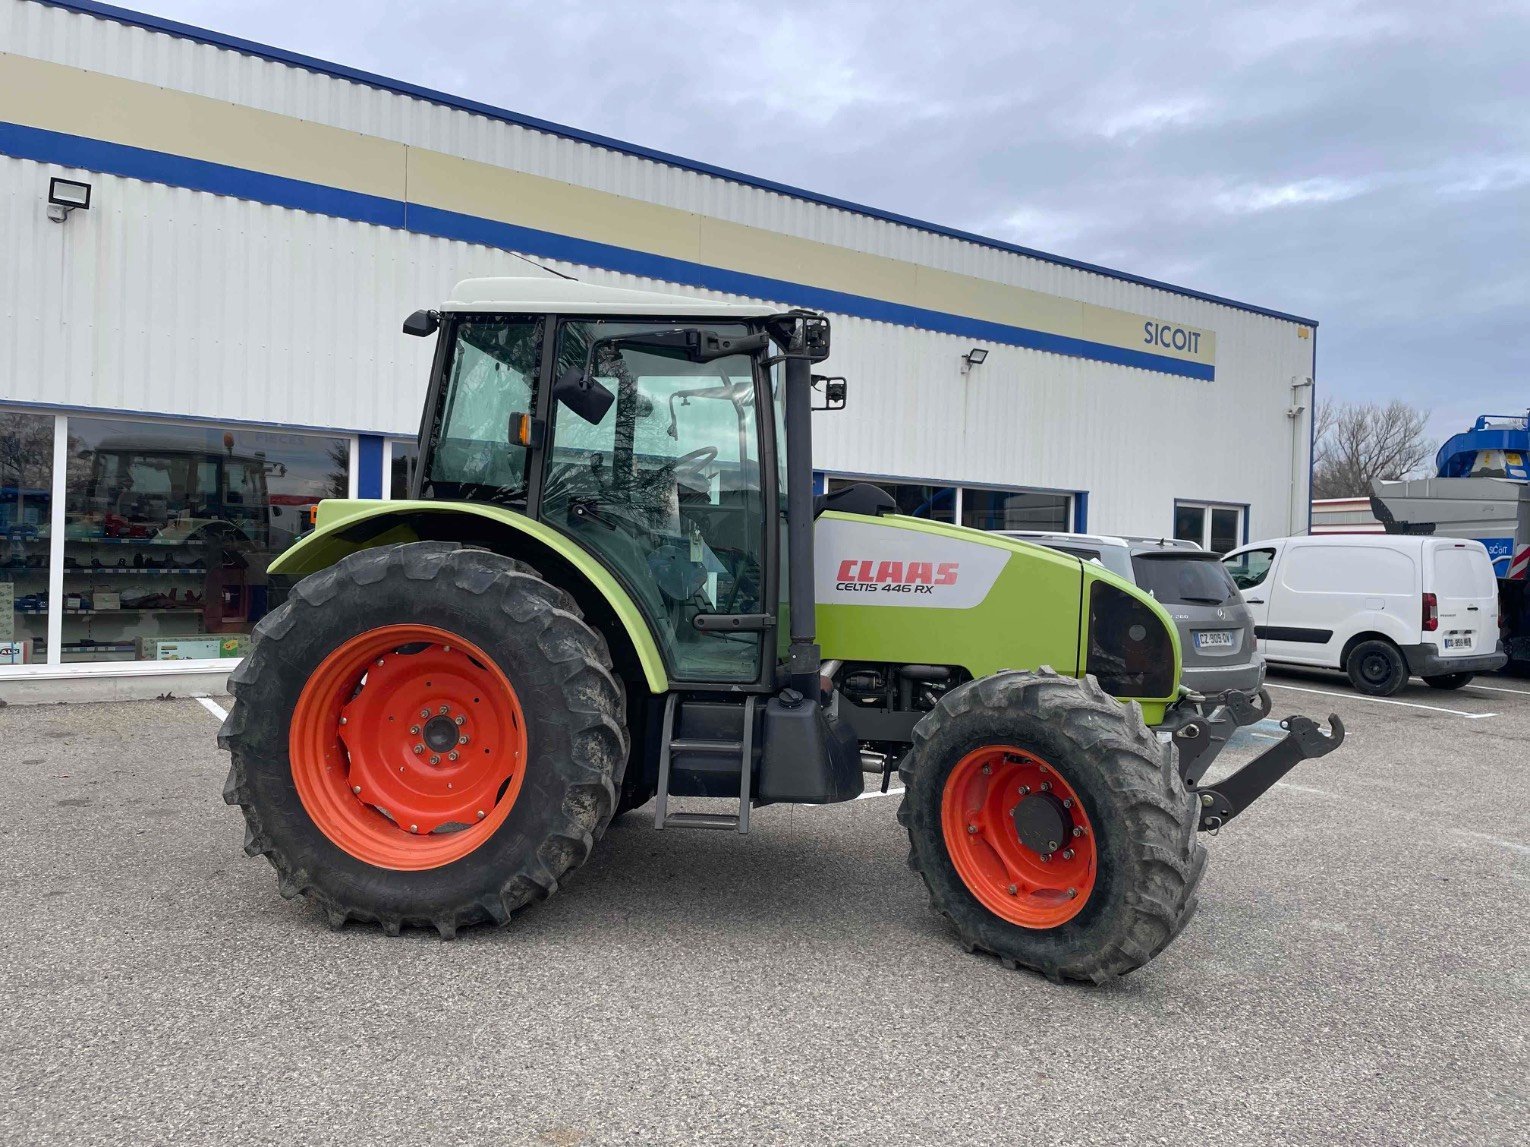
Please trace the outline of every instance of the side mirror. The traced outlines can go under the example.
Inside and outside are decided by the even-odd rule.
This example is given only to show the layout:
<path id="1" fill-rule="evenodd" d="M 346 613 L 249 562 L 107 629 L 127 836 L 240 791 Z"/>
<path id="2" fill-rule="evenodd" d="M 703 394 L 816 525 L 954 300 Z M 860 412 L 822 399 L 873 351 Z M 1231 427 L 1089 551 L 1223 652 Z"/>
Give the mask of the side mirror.
<path id="1" fill-rule="evenodd" d="M 414 312 L 405 319 L 402 329 L 403 333 L 416 337 L 426 337 L 436 332 L 440 324 L 440 317 L 439 312 L 421 309 Z"/>
<path id="2" fill-rule="evenodd" d="M 602 420 L 616 396 L 599 381 L 589 376 L 583 367 L 571 366 L 555 380 L 552 390 L 552 397 L 588 423 L 597 424 Z"/>
<path id="3" fill-rule="evenodd" d="M 832 377 L 812 375 L 813 400 L 810 407 L 814 410 L 833 411 L 844 409 L 847 399 L 847 381 L 844 377 L 836 376 Z"/>

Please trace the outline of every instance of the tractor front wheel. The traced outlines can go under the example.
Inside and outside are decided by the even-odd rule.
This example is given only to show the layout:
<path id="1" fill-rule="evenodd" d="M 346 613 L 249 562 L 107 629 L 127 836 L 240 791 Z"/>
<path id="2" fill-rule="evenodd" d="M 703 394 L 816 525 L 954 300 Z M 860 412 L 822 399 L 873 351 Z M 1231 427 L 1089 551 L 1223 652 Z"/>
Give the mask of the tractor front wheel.
<path id="1" fill-rule="evenodd" d="M 425 541 L 356 553 L 298 583 L 287 602 L 261 621 L 252 653 L 229 678 L 235 700 L 219 740 L 233 755 L 224 800 L 241 807 L 247 824 L 245 852 L 270 859 L 284 896 L 306 895 L 336 927 L 350 920 L 375 922 L 392 935 L 406 925 L 431 926 L 448 938 L 465 924 L 506 921 L 516 909 L 551 894 L 568 871 L 584 861 L 612 816 L 628 748 L 623 692 L 614 679 L 605 641 L 583 621 L 571 598 L 523 564 L 487 551 Z"/>
<path id="2" fill-rule="evenodd" d="M 1103 982 L 1146 964 L 1178 935 L 1194 912 L 1206 854 L 1197 837 L 1196 803 L 1178 776 L 1171 753 L 1147 729 L 1137 708 L 1106 695 L 1092 679 L 1075 680 L 1044 669 L 1034 673 L 1007 671 L 969 683 L 948 693 L 920 725 L 900 771 L 906 791 L 898 816 L 910 835 L 911 865 L 924 878 L 934 907 L 952 922 L 965 948 L 993 953 L 1010 967 L 1026 966 L 1052 978 Z"/>

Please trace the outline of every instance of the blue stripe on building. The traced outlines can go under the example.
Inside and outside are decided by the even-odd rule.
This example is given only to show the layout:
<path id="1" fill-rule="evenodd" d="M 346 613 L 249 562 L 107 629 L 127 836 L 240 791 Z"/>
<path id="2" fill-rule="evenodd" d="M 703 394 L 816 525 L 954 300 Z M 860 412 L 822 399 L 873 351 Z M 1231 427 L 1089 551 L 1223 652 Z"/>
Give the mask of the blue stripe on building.
<path id="1" fill-rule="evenodd" d="M 1207 381 L 1215 379 L 1215 367 L 1131 349 L 731 270 L 440 209 L 161 152 L 0 121 L 0 154 L 153 182 L 512 251 L 748 297 L 774 300 L 871 320 Z"/>

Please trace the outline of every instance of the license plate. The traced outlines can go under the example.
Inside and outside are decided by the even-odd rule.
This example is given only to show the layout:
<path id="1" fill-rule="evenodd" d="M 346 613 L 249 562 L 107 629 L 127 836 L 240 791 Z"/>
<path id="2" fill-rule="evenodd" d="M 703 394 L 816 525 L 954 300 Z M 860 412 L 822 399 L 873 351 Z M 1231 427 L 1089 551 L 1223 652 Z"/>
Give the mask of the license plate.
<path id="1" fill-rule="evenodd" d="M 1197 649 L 1230 648 L 1235 645 L 1233 633 L 1228 631 L 1207 631 L 1196 633 L 1195 637 Z"/>
<path id="2" fill-rule="evenodd" d="M 1446 651 L 1455 650 L 1466 650 L 1472 647 L 1472 637 L 1445 637 L 1444 647 Z"/>

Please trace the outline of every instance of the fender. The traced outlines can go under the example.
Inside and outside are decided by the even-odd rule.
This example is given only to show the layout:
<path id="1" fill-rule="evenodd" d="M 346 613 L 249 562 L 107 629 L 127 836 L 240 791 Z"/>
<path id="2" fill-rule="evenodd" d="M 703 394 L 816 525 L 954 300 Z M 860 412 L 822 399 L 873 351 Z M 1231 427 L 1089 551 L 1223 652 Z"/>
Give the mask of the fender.
<path id="1" fill-rule="evenodd" d="M 435 539 L 460 541 L 506 552 L 495 540 L 511 536 L 519 542 L 511 556 L 524 556 L 537 565 L 538 555 L 554 555 L 586 582 L 584 587 L 569 587 L 578 598 L 580 588 L 602 600 L 625 633 L 651 693 L 665 694 L 670 687 L 662 656 L 642 611 L 608 569 L 551 527 L 512 510 L 491 504 L 436 501 L 325 500 L 319 504 L 316 529 L 277 557 L 267 572 L 296 580 L 330 566 L 351 553 L 380 546 Z"/>

